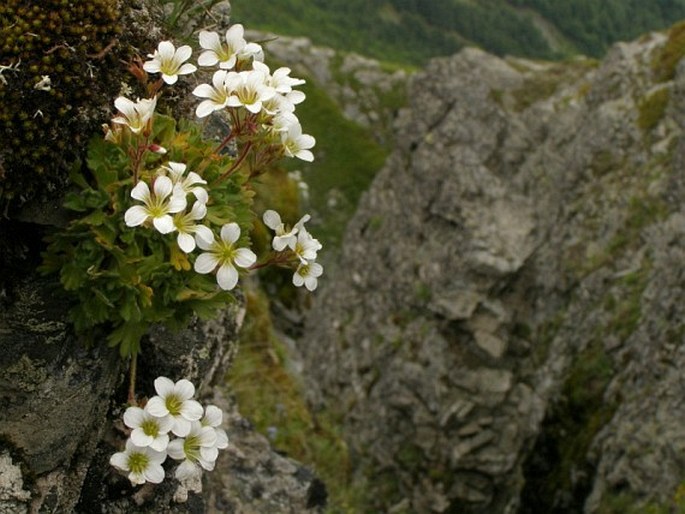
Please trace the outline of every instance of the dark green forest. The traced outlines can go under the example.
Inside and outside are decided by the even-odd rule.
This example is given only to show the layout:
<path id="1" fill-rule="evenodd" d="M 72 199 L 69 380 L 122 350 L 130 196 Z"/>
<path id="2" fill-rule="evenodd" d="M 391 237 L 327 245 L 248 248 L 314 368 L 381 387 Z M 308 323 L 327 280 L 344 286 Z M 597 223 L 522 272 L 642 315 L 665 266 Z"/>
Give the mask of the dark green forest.
<path id="1" fill-rule="evenodd" d="M 510 55 L 549 59 L 560 59 L 579 53 L 599 58 L 614 41 L 632 39 L 644 32 L 666 28 L 685 16 L 685 0 L 378 0 L 233 0 L 232 22 L 243 23 L 248 27 L 294 36 L 301 35 L 310 37 L 316 44 L 352 51 L 382 60 L 413 65 L 423 64 L 429 57 L 452 54 L 465 45 L 476 45 L 498 55 Z"/>

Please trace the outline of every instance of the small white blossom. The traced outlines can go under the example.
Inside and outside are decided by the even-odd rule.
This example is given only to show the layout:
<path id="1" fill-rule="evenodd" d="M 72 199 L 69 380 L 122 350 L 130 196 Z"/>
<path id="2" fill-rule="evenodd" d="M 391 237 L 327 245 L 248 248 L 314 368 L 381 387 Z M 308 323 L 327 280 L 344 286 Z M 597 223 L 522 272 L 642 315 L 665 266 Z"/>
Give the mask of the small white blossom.
<path id="1" fill-rule="evenodd" d="M 213 73 L 212 85 L 206 84 L 201 84 L 194 89 L 192 94 L 201 98 L 207 98 L 200 103 L 196 109 L 196 116 L 200 118 L 206 117 L 213 112 L 224 108 L 228 105 L 229 93 L 225 83 L 228 71 L 220 70 Z"/>
<path id="2" fill-rule="evenodd" d="M 134 134 L 138 134 L 148 127 L 154 113 L 157 99 L 155 97 L 151 99 L 137 99 L 136 103 L 122 96 L 117 98 L 114 103 L 121 116 L 117 116 L 112 119 L 113 123 L 127 126 Z"/>
<path id="3" fill-rule="evenodd" d="M 203 203 L 208 203 L 208 194 L 206 190 L 197 184 L 208 184 L 205 180 L 196 173 L 191 171 L 186 175 L 187 166 L 183 163 L 173 162 L 169 161 L 167 166 L 162 166 L 160 170 L 167 173 L 167 175 L 171 180 L 174 187 L 180 187 L 184 194 L 193 194 L 197 200 Z"/>
<path id="4" fill-rule="evenodd" d="M 126 409 L 123 418 L 125 425 L 133 429 L 129 439 L 138 447 L 149 447 L 156 451 L 162 452 L 165 451 L 169 442 L 169 437 L 168 433 L 171 429 L 174 421 L 168 417 L 161 418 L 153 416 L 147 409 L 131 406 Z"/>
<path id="5" fill-rule="evenodd" d="M 316 259 L 317 252 L 323 248 L 320 242 L 309 234 L 304 227 L 304 222 L 308 221 L 303 218 L 296 226 L 298 230 L 296 243 L 288 245 L 290 247 L 300 260 L 302 264 L 307 264 Z"/>
<path id="6" fill-rule="evenodd" d="M 264 102 L 272 98 L 276 93 L 274 89 L 265 83 L 266 77 L 263 72 L 254 70 L 235 73 L 237 72 L 229 72 L 224 83 L 230 94 L 226 104 L 231 107 L 238 107 L 243 106 L 250 112 L 255 114 L 261 111 Z"/>
<path id="7" fill-rule="evenodd" d="M 191 425 L 189 433 L 183 438 L 176 439 L 170 442 L 168 448 L 168 452 L 169 456 L 176 460 L 184 460 L 176 470 L 175 475 L 177 479 L 182 480 L 199 475 L 201 471 L 198 465 L 209 471 L 213 470 L 218 454 L 218 450 L 216 446 L 217 435 L 214 428 L 210 426 L 204 426 L 198 421 L 194 421 Z"/>
<path id="8" fill-rule="evenodd" d="M 160 233 L 165 234 L 172 232 L 175 228 L 171 215 L 185 209 L 187 204 L 185 194 L 181 188 L 173 185 L 171 179 L 165 176 L 157 176 L 154 181 L 153 187 L 154 195 L 152 195 L 148 186 L 144 181 L 140 181 L 131 191 L 131 197 L 142 202 L 145 205 L 135 205 L 126 210 L 124 218 L 126 225 L 130 227 L 138 226 L 151 219 L 154 226 Z"/>
<path id="9" fill-rule="evenodd" d="M 302 217 L 298 223 L 291 229 L 287 230 L 278 213 L 273 210 L 266 210 L 263 215 L 263 220 L 266 226 L 274 231 L 275 235 L 272 241 L 272 246 L 275 251 L 283 251 L 286 247 L 290 246 L 294 248 L 297 242 L 297 237 L 298 227 L 301 226 L 311 218 L 308 214 Z"/>
<path id="10" fill-rule="evenodd" d="M 291 125 L 287 131 L 281 133 L 281 141 L 284 153 L 289 157 L 295 157 L 308 162 L 312 162 L 314 159 L 313 153 L 309 150 L 315 146 L 315 138 L 310 135 L 302 134 L 301 127 L 298 123 L 298 125 Z"/>
<path id="11" fill-rule="evenodd" d="M 301 287 L 303 284 L 309 291 L 313 291 L 316 289 L 318 282 L 317 278 L 323 274 L 323 268 L 320 264 L 313 262 L 301 263 L 299 265 L 293 276 L 292 283 L 297 287 Z"/>
<path id="12" fill-rule="evenodd" d="M 247 43 L 244 38 L 244 27 L 240 24 L 235 24 L 228 29 L 225 35 L 225 45 L 221 42 L 219 34 L 215 32 L 201 31 L 199 35 L 200 46 L 206 50 L 198 57 L 198 64 L 201 66 L 212 66 L 218 63 L 221 69 L 232 69 L 235 65 L 238 59 L 238 55 L 245 47 Z"/>
<path id="13" fill-rule="evenodd" d="M 223 420 L 223 413 L 221 409 L 213 405 L 208 405 L 205 409 L 205 414 L 200 422 L 202 426 L 212 427 L 214 429 L 216 437 L 215 447 L 218 449 L 224 449 L 228 447 L 229 441 L 225 430 L 220 427 Z"/>
<path id="14" fill-rule="evenodd" d="M 143 69 L 149 73 L 161 73 L 165 83 L 172 85 L 176 83 L 179 75 L 194 73 L 197 69 L 193 64 L 185 63 L 191 56 L 192 50 L 190 46 L 184 45 L 176 49 L 170 41 L 161 41 L 153 54 L 147 54 L 152 59 L 147 61 L 143 65 Z"/>
<path id="15" fill-rule="evenodd" d="M 142 484 L 149 482 L 157 484 L 162 482 L 165 475 L 162 464 L 166 459 L 167 453 L 156 451 L 150 447 L 137 447 L 130 438 L 126 443 L 125 451 L 116 453 L 110 457 L 110 464 L 116 468 L 128 474 L 128 477 L 132 484 Z"/>
<path id="16" fill-rule="evenodd" d="M 190 212 L 186 213 L 179 213 L 174 216 L 174 223 L 178 233 L 177 240 L 178 245 L 183 252 L 190 253 L 196 248 L 195 234 L 200 234 L 206 239 L 211 237 L 211 230 L 204 225 L 195 224 L 195 222 L 205 217 L 207 212 L 206 204 L 198 200 L 193 205 Z"/>
<path id="17" fill-rule="evenodd" d="M 249 268 L 256 260 L 256 254 L 247 248 L 236 248 L 234 245 L 240 237 L 240 229 L 237 223 L 229 223 L 222 226 L 220 234 L 221 239 L 217 242 L 211 232 L 211 238 L 207 238 L 202 234 L 196 234 L 196 242 L 199 247 L 207 252 L 200 254 L 196 260 L 194 266 L 195 271 L 200 274 L 206 274 L 212 272 L 218 267 L 217 276 L 217 281 L 220 287 L 225 290 L 232 290 L 238 282 L 238 272 L 235 267 Z"/>
<path id="18" fill-rule="evenodd" d="M 243 61 L 252 60 L 254 64 L 254 62 L 262 62 L 264 59 L 264 53 L 262 48 L 259 44 L 250 42 L 246 44 L 238 54 L 238 60 Z"/>
<path id="19" fill-rule="evenodd" d="M 191 422 L 199 420 L 203 414 L 203 409 L 200 403 L 192 399 L 195 393 L 195 386 L 189 381 L 183 378 L 175 383 L 166 377 L 158 377 L 154 382 L 155 389 L 158 395 L 151 398 L 146 405 L 147 410 L 154 416 L 161 417 L 170 417 L 173 421 L 172 432 L 179 437 L 185 437 L 191 430 Z"/>

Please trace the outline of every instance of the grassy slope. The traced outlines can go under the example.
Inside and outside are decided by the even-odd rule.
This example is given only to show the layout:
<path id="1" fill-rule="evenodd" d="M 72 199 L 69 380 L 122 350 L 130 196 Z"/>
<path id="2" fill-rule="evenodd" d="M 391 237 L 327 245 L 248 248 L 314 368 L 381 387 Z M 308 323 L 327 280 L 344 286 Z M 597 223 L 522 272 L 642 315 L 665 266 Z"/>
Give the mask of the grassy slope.
<path id="1" fill-rule="evenodd" d="M 381 60 L 415 64 L 425 62 L 429 57 L 453 53 L 465 44 L 477 45 L 498 55 L 506 54 L 537 58 L 559 58 L 578 52 L 599 58 L 612 42 L 633 38 L 646 31 L 664 28 L 685 17 L 685 0 L 447 0 L 427 2 L 423 0 L 280 0 L 276 2 L 265 0 L 235 0 L 233 4 L 233 21 L 287 35 L 307 35 L 317 44 L 364 54 Z M 559 45 L 555 33 L 562 38 L 563 44 Z"/>

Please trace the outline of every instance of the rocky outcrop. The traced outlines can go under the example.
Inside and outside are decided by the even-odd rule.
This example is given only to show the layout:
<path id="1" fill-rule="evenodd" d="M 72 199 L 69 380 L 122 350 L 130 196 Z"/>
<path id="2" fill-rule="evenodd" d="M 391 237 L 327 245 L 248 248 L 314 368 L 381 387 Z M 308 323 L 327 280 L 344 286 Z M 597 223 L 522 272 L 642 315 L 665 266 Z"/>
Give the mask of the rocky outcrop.
<path id="1" fill-rule="evenodd" d="M 685 475 L 683 415 L 683 281 L 684 233 L 683 139 L 685 64 L 675 67 L 680 27 L 668 34 L 651 34 L 637 42 L 616 44 L 602 63 L 582 59 L 556 64 L 498 58 L 470 48 L 453 57 L 434 60 L 410 82 L 410 105 L 397 122 L 397 147 L 363 199 L 347 231 L 338 268 L 324 283 L 309 316 L 302 349 L 314 404 L 340 414 L 359 480 L 372 488 L 369 511 L 478 513 L 625 512 L 628 505 L 669 504 Z"/>
<path id="2" fill-rule="evenodd" d="M 128 363 L 119 357 L 118 351 L 97 340 L 89 347 L 75 335 L 68 319 L 69 303 L 56 277 L 42 277 L 36 270 L 46 245 L 42 238 L 66 224 L 67 214 L 60 208 L 63 191 L 52 186 L 17 205 L 4 201 L 0 218 L 0 430 L 0 513 L 56 512 L 61 513 L 190 513 L 194 512 L 277 513 L 320 512 L 326 502 L 326 488 L 307 467 L 274 451 L 240 414 L 225 386 L 224 376 L 238 347 L 237 336 L 245 312 L 240 298 L 211 322 L 196 320 L 182 331 L 172 333 L 160 327 L 152 327 L 143 341 L 138 364 L 137 390 L 139 398 L 154 395 L 153 380 L 159 376 L 191 379 L 202 399 L 220 406 L 225 412 L 224 424 L 231 442 L 230 449 L 221 455 L 211 476 L 205 475 L 204 483 L 181 485 L 172 478 L 172 467 L 167 465 L 168 480 L 158 486 L 134 487 L 108 464 L 112 454 L 123 449 L 125 437 L 121 416 L 126 406 Z M 164 35 L 158 3 L 152 2 L 115 2 L 122 12 L 122 34 L 111 44 L 149 48 Z M 84 126 L 96 126 L 110 118 L 113 98 L 92 100 L 79 115 Z M 91 81 L 102 64 L 95 56 L 89 66 Z M 59 163 L 57 148 L 50 149 Z M 88 130 L 80 135 L 88 140 Z M 12 152 L 8 146 L 0 152 Z"/>

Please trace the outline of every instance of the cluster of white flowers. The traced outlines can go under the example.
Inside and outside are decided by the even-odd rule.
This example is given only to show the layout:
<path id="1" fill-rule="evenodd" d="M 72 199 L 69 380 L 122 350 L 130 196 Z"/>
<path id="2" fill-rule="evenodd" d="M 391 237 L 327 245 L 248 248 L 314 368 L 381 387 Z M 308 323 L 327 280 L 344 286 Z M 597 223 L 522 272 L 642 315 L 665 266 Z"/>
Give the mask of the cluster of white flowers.
<path id="1" fill-rule="evenodd" d="M 115 453 L 110 459 L 110 464 L 127 475 L 132 484 L 159 483 L 165 478 L 165 472 L 162 466 L 168 456 L 175 460 L 182 461 L 173 474 L 177 479 L 184 480 L 200 475 L 203 469 L 210 471 L 214 469 L 219 450 L 228 448 L 228 438 L 226 432 L 220 428 L 223 416 L 221 409 L 212 405 L 204 407 L 198 402 L 192 399 L 195 393 L 195 387 L 190 381 L 182 379 L 175 383 L 166 377 L 158 377 L 154 383 L 157 396 L 152 397 L 143 408 L 132 406 L 127 408 L 123 416 L 124 424 L 132 430 L 124 451 Z M 170 439 L 170 434 L 175 435 L 176 439 Z"/>
<path id="2" fill-rule="evenodd" d="M 315 290 L 318 284 L 318 278 L 323 274 L 323 266 L 316 262 L 317 254 L 322 247 L 321 243 L 306 230 L 305 224 L 310 218 L 309 214 L 304 216 L 291 228 L 287 228 L 276 211 L 268 210 L 263 213 L 263 223 L 275 232 L 272 242 L 273 249 L 278 252 L 287 251 L 293 252 L 299 261 L 298 266 L 293 276 L 293 284 L 298 287 L 304 286 L 310 291 Z"/>
<path id="3" fill-rule="evenodd" d="M 219 66 L 212 76 L 212 84 L 199 84 L 192 93 L 202 99 L 196 109 L 196 114 L 200 119 L 225 109 L 245 109 L 244 115 L 233 117 L 234 122 L 249 117 L 252 125 L 261 129 L 282 155 L 312 162 L 315 140 L 311 135 L 303 134 L 298 118 L 294 115 L 295 107 L 305 99 L 305 94 L 292 88 L 304 84 L 304 80 L 291 77 L 289 68 L 281 67 L 272 72 L 263 61 L 263 51 L 260 45 L 246 42 L 242 25 L 236 24 L 229 29 L 223 38 L 215 32 L 202 31 L 199 35 L 199 43 L 203 50 L 197 61 L 198 66 Z M 218 285 L 226 291 L 236 287 L 239 275 L 236 267 L 251 268 L 258 258 L 251 250 L 235 246 L 240 237 L 240 226 L 233 222 L 222 225 L 218 239 L 209 227 L 200 223 L 206 217 L 209 198 L 206 181 L 195 171 L 186 172 L 186 163 L 167 162 L 150 181 L 140 180 L 132 188 L 131 197 L 141 203 L 127 208 L 124 218 L 128 227 L 151 226 L 163 234 L 177 233 L 177 242 L 180 249 L 187 254 L 199 247 L 203 252 L 195 259 L 194 270 L 202 275 L 216 271 Z M 324 268 L 314 261 L 322 245 L 305 230 L 304 223 L 309 217 L 304 218 L 288 232 L 287 244 L 276 243 L 286 236 L 277 232 L 283 229 L 279 214 L 267 210 L 275 215 L 265 214 L 265 223 L 277 233 L 273 248 L 282 252 L 287 246 L 300 260 L 292 282 L 313 291 Z M 135 135 L 150 133 L 157 97 L 133 101 L 122 96 L 114 101 L 119 114 L 112 119 L 113 128 L 106 127 L 106 139 L 119 143 L 125 128 Z M 186 45 L 176 48 L 170 41 L 162 41 L 142 66 L 145 71 L 153 74 L 160 73 L 165 84 L 177 83 L 178 76 L 195 73 L 197 66 L 186 62 L 192 55 L 192 48 Z M 150 144 L 146 149 L 161 154 L 167 151 L 158 145 Z"/>

